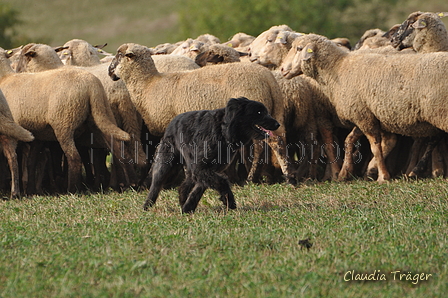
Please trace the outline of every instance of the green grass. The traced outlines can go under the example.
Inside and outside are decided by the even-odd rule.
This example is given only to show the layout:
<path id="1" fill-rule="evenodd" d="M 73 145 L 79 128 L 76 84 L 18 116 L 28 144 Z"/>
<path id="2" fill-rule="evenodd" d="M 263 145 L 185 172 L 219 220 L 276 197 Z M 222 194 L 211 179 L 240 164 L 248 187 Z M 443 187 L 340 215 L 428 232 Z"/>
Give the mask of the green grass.
<path id="1" fill-rule="evenodd" d="M 176 9 L 178 0 L 155 1 L 149 0 L 133 0 L 124 2 L 120 0 L 50 0 L 40 1 L 18 0 L 3 0 L 2 2 L 9 4 L 19 12 L 19 16 L 23 23 L 16 28 L 19 34 L 27 36 L 33 42 L 41 42 L 56 46 L 63 45 L 66 41 L 76 38 L 84 39 L 93 44 L 109 43 L 105 50 L 114 53 L 121 44 L 129 42 L 139 43 L 148 46 L 154 46 L 160 43 L 180 41 L 177 29 L 177 18 Z"/>
<path id="2" fill-rule="evenodd" d="M 448 290 L 447 276 L 448 244 L 448 183 L 442 179 L 428 179 L 419 181 L 397 180 L 381 185 L 374 182 L 358 181 L 347 183 L 308 183 L 296 188 L 288 185 L 248 185 L 234 188 L 239 209 L 227 212 L 219 203 L 215 192 L 207 191 L 194 215 L 182 215 L 178 206 L 176 190 L 167 190 L 162 192 L 156 205 L 148 213 L 141 210 L 146 193 L 133 192 L 46 197 L 40 196 L 18 200 L 0 202 L 0 297 L 298 297 L 445 297 Z M 351 270 L 360 273 L 384 273 L 387 281 L 343 281 L 351 276 L 344 274 Z M 393 280 L 393 270 L 413 276 L 420 273 L 432 274 L 427 281 Z M 307 237 L 313 245 L 308 251 L 297 243 Z"/>

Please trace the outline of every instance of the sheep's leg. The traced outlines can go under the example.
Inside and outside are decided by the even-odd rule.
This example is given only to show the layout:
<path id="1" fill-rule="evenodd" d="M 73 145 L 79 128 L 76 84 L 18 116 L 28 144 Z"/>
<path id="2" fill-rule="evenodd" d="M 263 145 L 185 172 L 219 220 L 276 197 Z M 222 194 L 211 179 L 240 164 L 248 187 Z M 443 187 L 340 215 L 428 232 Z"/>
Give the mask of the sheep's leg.
<path id="1" fill-rule="evenodd" d="M 331 175 L 331 180 L 337 180 L 339 174 L 341 170 L 341 168 L 339 165 L 339 154 L 336 153 L 340 150 L 337 150 L 338 146 L 336 142 L 334 140 L 332 131 L 326 128 L 322 127 L 321 126 L 319 130 L 324 144 L 324 149 L 327 155 L 327 161 L 330 165 Z"/>
<path id="2" fill-rule="evenodd" d="M 39 153 L 42 149 L 44 146 L 44 142 L 38 140 L 34 140 L 34 141 L 30 143 L 30 151 L 28 157 L 26 161 L 27 173 L 28 173 L 27 180 L 27 187 L 23 189 L 25 189 L 27 195 L 37 194 L 36 183 L 36 170 Z M 41 175 L 43 175 L 42 172 Z"/>
<path id="3" fill-rule="evenodd" d="M 317 164 L 319 160 L 320 154 L 320 147 L 318 146 L 318 142 L 314 139 L 315 134 L 311 133 L 311 136 L 309 140 L 310 146 L 310 154 L 309 167 L 308 174 L 309 178 L 313 179 L 317 179 Z"/>
<path id="4" fill-rule="evenodd" d="M 195 185 L 189 194 L 187 199 L 185 203 L 182 207 L 182 212 L 185 213 L 193 213 L 196 209 L 199 202 L 202 196 L 206 189 L 206 187 L 200 183 L 196 183 Z"/>
<path id="5" fill-rule="evenodd" d="M 123 186 L 126 187 L 131 186 L 136 187 L 138 183 L 138 179 L 137 174 L 134 167 L 135 160 L 132 159 L 127 149 L 125 142 L 116 140 L 112 137 L 106 137 L 105 140 L 111 150 L 112 154 L 114 158 L 114 167 L 119 167 L 120 173 L 122 173 L 121 178 L 120 176 L 119 182 L 125 182 Z"/>
<path id="6" fill-rule="evenodd" d="M 408 176 L 411 177 L 416 177 L 420 175 L 427 167 L 430 159 L 433 152 L 440 140 L 440 138 L 431 138 L 427 144 L 426 147 L 425 151 L 423 155 L 415 166 L 411 171 Z"/>
<path id="7" fill-rule="evenodd" d="M 435 177 L 440 177 L 444 175 L 444 167 L 443 158 L 439 151 L 439 147 L 438 145 L 433 149 L 432 156 L 432 176 Z"/>
<path id="8" fill-rule="evenodd" d="M 283 133 L 279 135 L 275 135 L 266 139 L 265 140 L 274 152 L 276 156 L 281 169 L 286 178 L 288 183 L 295 184 L 297 183 L 297 179 L 293 176 L 291 168 L 291 164 L 288 160 L 287 155 L 287 151 L 286 140 Z"/>
<path id="9" fill-rule="evenodd" d="M 386 159 L 387 157 L 396 145 L 397 141 L 397 139 L 396 135 L 388 132 L 381 132 L 381 142 L 383 158 Z M 372 158 L 368 165 L 367 170 L 367 174 L 366 172 L 367 177 L 372 177 L 376 174 L 377 170 L 377 160 L 374 158 Z"/>
<path id="10" fill-rule="evenodd" d="M 385 160 L 382 152 L 381 139 L 381 135 L 380 131 L 372 131 L 371 130 L 364 132 L 364 133 L 368 140 L 373 154 L 373 157 L 377 159 L 378 171 L 378 176 L 377 180 L 380 184 L 388 180 L 390 180 L 390 175 L 385 164 Z"/>
<path id="11" fill-rule="evenodd" d="M 82 161 L 80 156 L 77 150 L 73 136 L 73 131 L 66 130 L 60 129 L 54 129 L 55 134 L 58 141 L 67 159 L 68 169 L 68 179 L 67 192 L 74 193 L 81 188 L 82 172 Z"/>
<path id="12" fill-rule="evenodd" d="M 0 144 L 2 145 L 4 154 L 8 162 L 11 174 L 11 191 L 10 198 L 16 198 L 20 197 L 19 176 L 19 169 L 16 150 L 17 145 L 17 141 L 13 139 L 3 135 L 0 138 Z"/>
<path id="13" fill-rule="evenodd" d="M 345 152 L 343 164 L 340 172 L 338 178 L 338 180 L 342 181 L 346 180 L 353 175 L 354 169 L 354 163 L 353 159 L 354 149 L 355 144 L 363 134 L 361 130 L 357 127 L 354 127 L 350 133 L 347 136 L 345 140 L 344 148 Z"/>
<path id="14" fill-rule="evenodd" d="M 414 138 L 414 141 L 411 147 L 410 152 L 410 156 L 407 169 L 406 170 L 406 176 L 410 177 L 414 177 L 416 175 L 414 171 L 414 170 L 416 166 L 419 161 L 419 154 L 423 145 L 423 142 L 424 138 Z"/>
<path id="15" fill-rule="evenodd" d="M 21 148 L 21 154 L 22 160 L 21 158 L 22 179 L 21 179 L 24 192 L 27 193 L 27 189 L 29 176 L 28 166 L 27 165 L 29 156 L 30 156 L 31 147 L 29 143 L 27 143 L 22 145 Z"/>
<path id="16" fill-rule="evenodd" d="M 254 140 L 253 145 L 253 153 L 252 164 L 248 175 L 247 180 L 251 182 L 259 182 L 262 170 L 262 165 L 263 161 L 262 157 L 264 152 L 266 152 L 264 147 L 262 141 L 260 141 Z M 265 164 L 268 161 L 264 160 Z"/>

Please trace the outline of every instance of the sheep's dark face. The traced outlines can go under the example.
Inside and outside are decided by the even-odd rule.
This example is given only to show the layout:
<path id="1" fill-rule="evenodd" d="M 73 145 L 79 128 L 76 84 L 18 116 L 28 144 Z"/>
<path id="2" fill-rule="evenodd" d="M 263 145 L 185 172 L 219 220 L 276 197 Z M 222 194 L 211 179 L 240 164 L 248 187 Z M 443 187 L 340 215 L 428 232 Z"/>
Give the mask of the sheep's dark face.
<path id="1" fill-rule="evenodd" d="M 410 14 L 408 18 L 402 23 L 396 32 L 392 35 L 391 40 L 392 45 L 397 48 L 402 49 L 412 46 L 415 35 L 415 30 L 413 26 L 412 26 L 423 13 L 421 12 L 415 12 Z"/>
<path id="2" fill-rule="evenodd" d="M 131 49 L 130 51 L 128 44 L 124 44 L 118 48 L 117 53 L 109 66 L 108 71 L 109 75 L 112 79 L 112 80 L 116 81 L 120 79 L 120 67 L 122 60 L 126 57 L 131 58 L 135 57 Z"/>

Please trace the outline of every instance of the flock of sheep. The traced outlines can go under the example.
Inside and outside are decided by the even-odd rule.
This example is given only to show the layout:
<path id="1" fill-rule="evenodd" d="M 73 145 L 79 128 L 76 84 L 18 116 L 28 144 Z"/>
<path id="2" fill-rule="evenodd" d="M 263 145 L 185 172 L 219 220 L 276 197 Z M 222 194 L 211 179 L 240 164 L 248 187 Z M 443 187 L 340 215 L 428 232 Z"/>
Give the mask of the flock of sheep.
<path id="1" fill-rule="evenodd" d="M 298 33 L 286 25 L 273 26 L 255 37 L 240 32 L 224 43 L 209 33 L 174 44 L 164 44 L 151 48 L 136 44 L 122 44 L 115 56 L 76 38 L 57 48 L 42 44 L 31 44 L 12 50 L 0 50 L 0 145 L 6 158 L 0 157 L 0 191 L 14 197 L 26 194 L 76 192 L 87 188 L 93 190 L 149 186 L 148 177 L 155 149 L 169 122 L 177 115 L 186 111 L 223 108 L 230 98 L 243 96 L 263 103 L 271 114 L 282 126 L 264 141 L 252 143 L 226 171 L 232 183 L 288 181 L 292 184 L 306 179 L 329 180 L 345 180 L 356 176 L 385 181 L 396 175 L 421 176 L 442 176 L 447 173 L 448 161 L 445 133 L 448 129 L 448 91 L 444 83 L 448 69 L 448 34 L 441 18 L 448 14 L 414 12 L 403 23 L 393 26 L 387 33 L 377 29 L 367 30 L 352 49 L 346 38 L 330 39 L 320 35 Z M 173 186 L 179 180 L 173 177 Z M 203 144 L 184 144 L 190 146 Z"/>

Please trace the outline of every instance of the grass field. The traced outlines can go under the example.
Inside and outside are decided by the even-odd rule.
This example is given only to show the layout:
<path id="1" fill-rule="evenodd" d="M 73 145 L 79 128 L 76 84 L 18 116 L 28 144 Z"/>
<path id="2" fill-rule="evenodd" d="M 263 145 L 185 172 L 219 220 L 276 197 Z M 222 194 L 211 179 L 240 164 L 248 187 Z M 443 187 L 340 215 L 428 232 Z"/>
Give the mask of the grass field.
<path id="1" fill-rule="evenodd" d="M 380 185 L 374 182 L 360 181 L 345 183 L 307 183 L 298 187 L 281 184 L 234 186 L 239 209 L 227 212 L 218 202 L 216 192 L 207 191 L 194 215 L 181 215 L 175 190 L 164 190 L 155 207 L 146 213 L 141 209 L 146 192 L 137 192 L 39 197 L 0 202 L 0 297 L 300 297 L 445 297 L 448 290 L 447 266 L 448 254 L 448 183 L 443 179 L 430 179 L 413 181 L 399 180 Z M 308 249 L 298 242 L 309 238 L 312 246 Z M 364 277 L 377 280 L 363 281 L 354 280 Z"/>
<path id="2" fill-rule="evenodd" d="M 1 0 L 10 5 L 20 13 L 20 18 L 23 23 L 17 27 L 18 34 L 28 36 L 32 42 L 41 42 L 56 46 L 62 45 L 68 40 L 76 38 L 84 39 L 93 44 L 101 44 L 108 43 L 106 51 L 114 53 L 122 43 L 133 42 L 149 46 L 154 46 L 160 43 L 180 41 L 177 29 L 177 16 L 176 12 L 177 0 L 154 1 L 150 0 L 132 0 L 124 2 L 119 0 L 49 0 L 41 1 L 19 0 Z"/>

